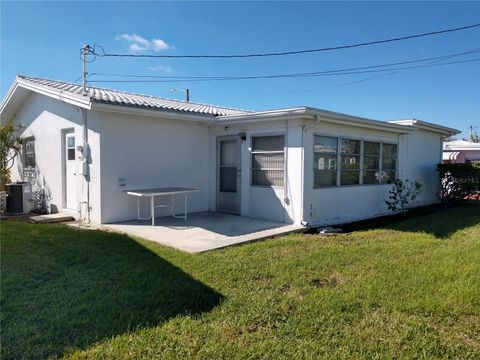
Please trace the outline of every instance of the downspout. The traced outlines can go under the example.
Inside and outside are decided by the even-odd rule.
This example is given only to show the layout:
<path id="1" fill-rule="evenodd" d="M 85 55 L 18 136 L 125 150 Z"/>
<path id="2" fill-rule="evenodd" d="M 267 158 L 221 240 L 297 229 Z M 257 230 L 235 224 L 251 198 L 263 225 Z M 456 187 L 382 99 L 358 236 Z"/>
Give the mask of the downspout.
<path id="1" fill-rule="evenodd" d="M 286 133 L 285 140 L 286 138 L 285 145 L 285 168 L 284 179 L 285 177 L 284 186 L 284 193 L 283 220 L 285 223 L 285 216 L 287 211 L 285 206 L 289 206 L 291 202 L 290 201 L 288 191 L 288 181 L 289 183 L 288 170 L 289 170 L 288 163 L 289 148 L 288 144 L 289 140 L 288 119 L 286 119 L 285 122 Z"/>
<path id="2" fill-rule="evenodd" d="M 302 137 L 301 144 L 302 142 L 301 157 L 301 210 L 301 224 L 308 227 L 308 223 L 304 218 L 304 180 L 305 182 L 304 173 L 304 156 L 305 148 L 304 139 L 306 131 L 311 128 L 317 125 L 320 121 L 320 116 L 317 114 L 314 116 L 315 120 L 312 124 L 302 126 Z"/>
<path id="3" fill-rule="evenodd" d="M 86 207 L 86 212 L 84 220 L 86 220 L 86 225 L 89 226 L 91 225 L 90 212 L 90 190 L 89 186 L 90 180 L 89 164 L 90 154 L 90 149 L 88 141 L 88 131 L 87 110 L 83 108 L 81 109 L 82 113 L 83 133 L 82 165 L 81 163 L 82 169 L 82 173 L 85 179 L 86 185 L 86 200 L 82 202 Z"/>

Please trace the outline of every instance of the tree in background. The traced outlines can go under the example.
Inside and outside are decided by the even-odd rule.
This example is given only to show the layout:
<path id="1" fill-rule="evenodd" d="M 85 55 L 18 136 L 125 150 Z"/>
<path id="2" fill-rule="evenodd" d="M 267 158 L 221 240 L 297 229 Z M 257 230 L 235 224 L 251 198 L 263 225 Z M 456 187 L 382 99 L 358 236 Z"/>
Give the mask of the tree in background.
<path id="1" fill-rule="evenodd" d="M 469 127 L 470 130 L 469 141 L 476 143 L 480 143 L 480 137 L 477 131 L 476 132 L 476 127 L 472 126 Z"/>
<path id="2" fill-rule="evenodd" d="M 25 142 L 25 139 L 18 135 L 18 134 L 22 127 L 21 126 L 5 125 L 0 125 L 0 191 L 5 190 L 5 185 L 10 182 L 10 170 L 13 166 L 15 157 L 19 154 Z"/>

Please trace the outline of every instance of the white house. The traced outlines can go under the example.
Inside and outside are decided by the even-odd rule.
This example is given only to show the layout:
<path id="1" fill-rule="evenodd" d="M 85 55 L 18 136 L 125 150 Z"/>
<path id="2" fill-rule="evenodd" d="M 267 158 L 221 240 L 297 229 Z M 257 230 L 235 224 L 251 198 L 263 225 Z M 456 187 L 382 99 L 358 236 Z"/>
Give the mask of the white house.
<path id="1" fill-rule="evenodd" d="M 468 141 L 462 140 L 454 140 L 456 141 L 444 142 L 443 147 L 443 163 L 480 163 L 480 143 L 476 143 Z"/>
<path id="2" fill-rule="evenodd" d="M 136 200 L 125 193 L 125 189 L 177 186 L 190 187 L 200 190 L 190 196 L 189 210 L 193 212 L 214 211 L 233 213 L 247 217 L 314 226 L 339 223 L 372 217 L 387 213 L 384 201 L 390 188 L 386 181 L 396 178 L 419 180 L 423 185 L 423 193 L 416 205 L 437 203 L 438 177 L 434 167 L 442 160 L 442 138 L 459 133 L 454 129 L 417 120 L 384 122 L 307 107 L 301 107 L 257 112 L 186 102 L 92 87 L 85 96 L 80 85 L 26 76 L 18 76 L 0 107 L 1 123 L 23 124 L 23 136 L 30 139 L 13 171 L 13 180 L 28 180 L 47 190 L 51 211 L 70 213 L 77 218 L 88 219 L 94 224 L 117 222 L 137 218 Z M 163 210 L 159 209 L 156 216 L 161 216 Z"/>

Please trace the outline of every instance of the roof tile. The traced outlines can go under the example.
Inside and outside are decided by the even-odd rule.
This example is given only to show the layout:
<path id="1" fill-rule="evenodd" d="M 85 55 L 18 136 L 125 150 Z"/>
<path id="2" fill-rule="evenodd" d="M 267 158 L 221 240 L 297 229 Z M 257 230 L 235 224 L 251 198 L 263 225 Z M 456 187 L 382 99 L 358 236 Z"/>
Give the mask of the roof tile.
<path id="1" fill-rule="evenodd" d="M 116 105 L 143 107 L 150 109 L 175 111 L 218 116 L 239 115 L 251 113 L 251 111 L 212 105 L 189 102 L 153 96 L 132 93 L 109 89 L 88 86 L 88 95 L 92 102 L 105 103 Z M 55 89 L 77 95 L 82 94 L 82 86 L 78 84 L 27 76 L 19 75 L 19 78 L 30 83 Z"/>

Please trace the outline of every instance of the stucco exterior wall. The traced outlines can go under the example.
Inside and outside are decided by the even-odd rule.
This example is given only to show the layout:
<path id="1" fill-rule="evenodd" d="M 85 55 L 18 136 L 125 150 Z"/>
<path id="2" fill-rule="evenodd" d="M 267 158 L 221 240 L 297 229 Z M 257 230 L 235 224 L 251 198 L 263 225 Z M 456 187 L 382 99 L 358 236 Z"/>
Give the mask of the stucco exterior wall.
<path id="1" fill-rule="evenodd" d="M 124 193 L 125 189 L 170 187 L 177 186 L 195 188 L 200 192 L 188 194 L 189 212 L 208 211 L 209 176 L 208 169 L 208 127 L 202 123 L 180 120 L 172 120 L 160 118 L 107 112 L 102 112 L 100 117 L 101 129 L 101 148 L 102 204 L 101 219 L 102 223 L 118 222 L 137 218 L 137 199 Z M 142 206 L 142 216 L 148 216 L 150 211 L 146 200 Z M 183 212 L 183 198 L 177 197 L 176 208 Z M 155 216 L 168 215 L 167 209 L 158 208 Z M 158 203 L 171 201 L 169 199 L 157 198 Z M 125 186 L 121 186 L 119 179 L 124 179 Z"/>
<path id="2" fill-rule="evenodd" d="M 34 137 L 36 168 L 32 171 L 25 171 L 22 155 L 16 159 L 12 172 L 12 181 L 29 181 L 33 183 L 35 188 L 44 188 L 49 198 L 48 204 L 52 212 L 66 212 L 79 219 L 81 202 L 86 200 L 86 181 L 84 176 L 76 174 L 76 198 L 78 203 L 74 211 L 64 209 L 63 170 L 62 158 L 64 151 L 62 139 L 64 135 L 61 130 L 71 129 L 75 132 L 76 144 L 82 144 L 83 140 L 82 114 L 80 108 L 62 102 L 43 95 L 32 93 L 25 102 L 15 118 L 13 123 L 23 125 L 22 137 Z M 100 220 L 100 170 L 98 119 L 98 113 L 88 111 L 89 126 L 88 135 L 91 151 L 90 178 L 90 196 L 91 220 L 97 224 Z"/>
<path id="3" fill-rule="evenodd" d="M 436 165 L 442 162 L 442 139 L 440 135 L 432 132 L 421 129 L 410 134 L 406 138 L 405 156 L 406 162 L 405 171 L 403 176 L 407 179 L 419 181 L 423 185 L 422 190 L 422 196 L 418 198 L 417 205 L 426 205 L 439 202 L 439 176 L 436 170 Z"/>
<path id="4" fill-rule="evenodd" d="M 397 174 L 399 178 L 421 181 L 424 190 L 414 205 L 423 205 L 438 202 L 438 176 L 434 166 L 441 161 L 441 135 L 421 129 L 405 135 L 397 133 L 330 123 L 323 121 L 303 132 L 303 126 L 312 120 L 293 119 L 223 125 L 136 115 L 106 111 L 87 111 L 88 123 L 88 138 L 91 150 L 90 171 L 90 195 L 91 221 L 96 224 L 131 220 L 137 217 L 136 198 L 125 194 L 126 189 L 179 186 L 196 188 L 200 191 L 189 195 L 189 212 L 216 211 L 217 181 L 217 137 L 245 134 L 246 138 L 240 145 L 240 212 L 242 216 L 297 224 L 306 221 L 312 226 L 340 223 L 372 217 L 388 213 L 384 201 L 388 195 L 389 185 L 384 184 L 318 188 L 313 187 L 313 138 L 314 134 L 393 143 L 398 143 Z M 64 149 L 62 144 L 63 130 L 73 129 L 77 144 L 82 144 L 82 114 L 79 108 L 39 94 L 31 94 L 13 121 L 24 126 L 23 137 L 35 137 L 36 167 L 33 180 L 48 193 L 52 211 L 65 212 L 62 156 Z M 285 135 L 285 157 L 284 186 L 270 187 L 252 186 L 251 181 L 251 138 L 258 135 Z M 84 176 L 76 175 L 77 208 L 72 215 L 79 217 L 82 202 L 86 201 L 86 180 Z M 18 158 L 12 172 L 12 181 L 25 180 L 26 175 Z M 150 214 L 147 201 L 142 204 L 142 215 Z M 183 198 L 177 197 L 176 208 L 183 211 Z M 156 216 L 168 215 L 168 209 L 156 209 Z"/>

